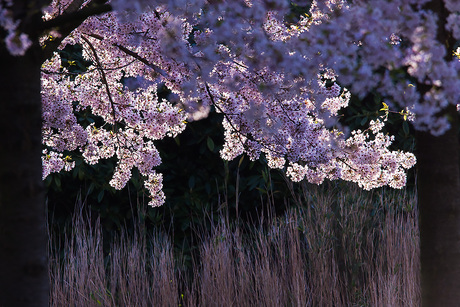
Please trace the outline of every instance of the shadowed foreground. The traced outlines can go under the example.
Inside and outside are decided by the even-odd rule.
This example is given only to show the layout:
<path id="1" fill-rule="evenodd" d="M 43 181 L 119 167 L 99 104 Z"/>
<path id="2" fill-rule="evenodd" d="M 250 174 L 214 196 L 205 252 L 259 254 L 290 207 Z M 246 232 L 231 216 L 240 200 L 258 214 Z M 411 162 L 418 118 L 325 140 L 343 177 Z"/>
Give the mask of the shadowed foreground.
<path id="1" fill-rule="evenodd" d="M 382 192 L 368 193 L 357 190 L 322 193 L 318 189 L 304 188 L 304 193 L 298 199 L 298 208 L 255 229 L 246 225 L 232 226 L 223 219 L 210 233 L 201 233 L 200 251 L 194 262 L 193 268 L 186 271 L 180 261 L 182 255 L 173 254 L 173 249 L 165 234 L 141 235 L 141 231 L 135 231 L 133 236 L 123 235 L 113 244 L 109 255 L 103 255 L 101 230 L 99 224 L 89 230 L 83 216 L 74 216 L 73 232 L 58 250 L 64 251 L 63 256 L 50 252 L 51 306 L 340 306 L 420 306 L 419 241 L 415 199 L 405 192 L 388 190 Z M 52 235 L 52 244 L 57 245 Z"/>

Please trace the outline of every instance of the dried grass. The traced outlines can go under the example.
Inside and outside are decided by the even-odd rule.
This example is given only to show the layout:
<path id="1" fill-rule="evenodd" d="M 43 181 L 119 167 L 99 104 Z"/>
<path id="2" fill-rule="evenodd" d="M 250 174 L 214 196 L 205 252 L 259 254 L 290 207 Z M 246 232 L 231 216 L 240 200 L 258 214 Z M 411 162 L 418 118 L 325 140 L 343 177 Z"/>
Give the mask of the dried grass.
<path id="1" fill-rule="evenodd" d="M 174 259 L 179 259 L 181 255 L 173 255 L 172 246 L 165 234 L 141 235 L 142 231 L 135 231 L 131 236 L 124 232 L 112 243 L 110 255 L 103 256 L 101 226 L 97 223 L 91 228 L 81 213 L 73 218 L 73 230 L 61 247 L 51 234 L 51 243 L 57 246 L 50 255 L 50 277 L 52 281 L 51 306 L 416 306 L 420 305 L 419 270 L 419 245 L 417 215 L 414 197 L 404 192 L 385 191 L 367 194 L 355 188 L 333 189 L 327 193 L 318 188 L 305 185 L 302 195 L 296 195 L 297 208 L 256 228 L 241 224 L 229 225 L 225 218 L 209 233 L 201 233 L 200 254 L 194 261 L 191 277 L 180 270 Z"/>

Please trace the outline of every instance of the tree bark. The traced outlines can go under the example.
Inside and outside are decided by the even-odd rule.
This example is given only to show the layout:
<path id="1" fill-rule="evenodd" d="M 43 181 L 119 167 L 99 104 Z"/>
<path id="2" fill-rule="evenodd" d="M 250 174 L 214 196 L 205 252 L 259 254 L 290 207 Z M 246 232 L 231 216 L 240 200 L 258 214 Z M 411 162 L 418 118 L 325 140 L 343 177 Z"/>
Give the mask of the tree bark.
<path id="1" fill-rule="evenodd" d="M 13 19 L 20 22 L 18 30 L 28 34 L 34 45 L 23 56 L 15 57 L 10 55 L 2 41 L 0 45 L 1 78 L 0 83 L 0 288 L 0 307 L 21 306 L 49 306 L 48 247 L 45 199 L 45 191 L 42 180 L 41 143 L 41 66 L 45 58 L 51 55 L 61 40 L 43 48 L 38 43 L 38 39 L 45 29 L 57 26 L 64 38 L 89 16 L 108 11 L 112 8 L 103 1 L 92 1 L 81 12 L 77 11 L 83 1 L 75 0 L 66 10 L 64 15 L 43 23 L 40 10 L 51 2 L 47 0 L 39 0 L 33 1 L 17 0 L 12 2 L 10 9 Z M 4 29 L 0 28 L 0 38 L 4 38 L 6 34 Z"/>
<path id="2" fill-rule="evenodd" d="M 453 107 L 448 113 L 453 119 L 451 123 L 453 127 L 445 134 L 439 137 L 435 137 L 428 133 L 418 132 L 416 136 L 417 146 L 417 189 L 420 217 L 421 263 L 422 306 L 457 306 L 460 301 L 460 187 L 458 121 L 458 115 Z"/>
<path id="3" fill-rule="evenodd" d="M 41 148 L 41 86 L 40 81 L 41 49 L 37 43 L 23 56 L 16 57 L 10 56 L 4 45 L 0 47 L 1 70 L 0 95 L 0 254 L 0 307 L 19 306 L 48 306 L 49 296 L 49 285 L 47 253 L 48 244 L 45 213 L 45 192 L 42 179 Z"/>
<path id="4" fill-rule="evenodd" d="M 417 132 L 416 137 L 418 166 L 417 181 L 417 188 L 420 219 L 421 261 L 421 272 L 422 306 L 457 306 L 460 301 L 460 194 L 459 133 L 459 117 L 455 107 L 452 105 L 441 114 L 449 117 L 452 127 L 447 133 L 439 137 L 435 137 L 428 133 Z M 443 1 L 433 0 L 424 5 L 426 10 L 430 10 L 437 15 L 437 23 L 438 27 L 436 35 L 438 41 L 445 45 L 447 52 L 443 60 L 452 61 L 452 50 L 455 40 L 445 27 L 449 13 L 445 7 Z"/>

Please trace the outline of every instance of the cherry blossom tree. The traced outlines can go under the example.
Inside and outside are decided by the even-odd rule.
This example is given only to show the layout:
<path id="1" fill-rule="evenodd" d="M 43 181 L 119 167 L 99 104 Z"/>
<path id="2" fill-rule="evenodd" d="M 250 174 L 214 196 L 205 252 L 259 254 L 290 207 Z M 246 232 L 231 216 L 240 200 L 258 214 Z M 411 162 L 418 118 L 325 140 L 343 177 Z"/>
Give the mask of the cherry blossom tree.
<path id="1" fill-rule="evenodd" d="M 87 164 L 94 164 L 103 159 L 116 157 L 118 162 L 109 185 L 121 190 L 130 179 L 134 167 L 141 173 L 152 206 L 163 205 L 162 175 L 154 170 L 162 162 L 154 141 L 182 133 L 187 122 L 205 117 L 212 108 L 224 115 L 225 143 L 220 155 L 228 161 L 244 153 L 254 161 L 264 154 L 270 167 L 284 170 L 293 181 L 307 180 L 312 183 L 338 179 L 355 182 L 365 190 L 385 186 L 400 188 L 406 184 L 406 171 L 416 163 L 415 154 L 388 149 L 394 138 L 382 132 L 389 111 L 395 111 L 412 122 L 417 131 L 418 189 L 421 220 L 422 274 L 423 303 L 428 306 L 441 301 L 445 306 L 457 300 L 460 278 L 459 205 L 460 197 L 457 105 L 459 101 L 460 85 L 457 42 L 460 38 L 460 6 L 454 1 L 395 0 L 391 1 L 305 1 L 301 3 L 279 0 L 212 1 L 208 0 L 112 2 L 55 0 L 50 3 L 34 2 L 34 9 L 28 8 L 25 1 L 3 1 L 0 15 L 3 43 L 1 50 L 9 78 L 1 84 L 6 103 L 0 103 L 1 114 L 8 114 L 2 124 L 2 183 L 0 205 L 3 213 L 0 222 L 0 241 L 9 252 L 1 253 L 0 266 L 6 277 L 27 275 L 29 287 L 41 293 L 46 302 L 45 290 L 30 286 L 39 281 L 46 286 L 46 247 L 43 202 L 43 189 L 40 180 L 53 172 L 67 171 L 75 167 L 74 159 L 66 153 L 79 151 Z M 339 111 L 348 105 L 351 94 L 361 98 L 372 92 L 383 98 L 382 118 L 371 121 L 368 129 L 351 131 L 339 123 Z M 76 73 L 70 68 L 73 62 L 64 63 L 58 51 L 75 44 L 82 46 L 84 57 L 91 65 Z M 0 304 L 22 297 L 36 299 L 36 294 L 25 295 L 14 288 L 25 280 L 1 280 L 0 287 L 8 289 Z M 86 109 L 101 120 L 86 126 L 78 122 L 75 114 Z M 285 20 L 292 5 L 305 5 L 309 12 L 293 21 Z M 165 87 L 171 92 L 167 99 L 158 98 L 158 87 Z M 30 241 L 35 231 L 43 236 Z M 17 242 L 35 242 L 26 247 Z"/>

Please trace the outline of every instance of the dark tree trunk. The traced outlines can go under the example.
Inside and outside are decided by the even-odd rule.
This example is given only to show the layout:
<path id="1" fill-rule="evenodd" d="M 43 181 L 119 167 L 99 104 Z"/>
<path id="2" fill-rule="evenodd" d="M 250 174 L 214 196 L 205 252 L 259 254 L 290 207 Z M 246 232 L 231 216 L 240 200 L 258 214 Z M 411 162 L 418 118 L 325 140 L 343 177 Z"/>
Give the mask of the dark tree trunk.
<path id="1" fill-rule="evenodd" d="M 427 133 L 417 133 L 417 156 L 418 160 L 417 187 L 420 218 L 421 258 L 422 306 L 457 306 L 460 301 L 460 185 L 459 162 L 458 116 L 455 110 L 450 110 L 450 115 L 454 119 L 452 123 L 453 127 L 446 134 L 439 137 L 435 137 Z"/>
<path id="2" fill-rule="evenodd" d="M 1 69 L 0 92 L 0 307 L 17 306 L 48 306 L 49 290 L 47 251 L 48 245 L 45 215 L 45 193 L 41 176 L 42 172 L 41 161 L 41 122 L 40 71 L 41 63 L 40 54 L 41 50 L 39 46 L 35 46 L 28 51 L 25 56 L 17 57 L 10 56 L 3 44 L 0 48 Z"/>
<path id="3" fill-rule="evenodd" d="M 49 23 L 44 24 L 41 17 L 41 9 L 52 1 L 46 0 L 16 0 L 12 2 L 11 12 L 14 19 L 20 21 L 19 32 L 26 32 L 34 43 L 24 56 L 14 57 L 10 55 L 2 40 L 0 47 L 1 78 L 0 83 L 0 307 L 21 306 L 49 306 L 48 247 L 45 202 L 45 192 L 42 179 L 41 146 L 41 96 L 40 69 L 44 59 L 50 56 L 62 39 L 85 20 L 89 16 L 109 11 L 112 8 L 103 1 L 92 1 L 90 6 L 78 14 L 75 12 L 84 1 L 75 0 L 63 14 Z M 61 39 L 47 41 L 44 49 L 38 45 L 38 39 L 45 27 L 58 27 L 62 35 Z M 0 40 L 7 34 L 0 27 Z"/>
<path id="4" fill-rule="evenodd" d="M 427 133 L 416 133 L 418 167 L 417 180 L 418 198 L 420 217 L 421 267 L 422 306 L 458 306 L 460 299 L 460 182 L 458 113 L 453 105 L 443 113 L 450 119 L 452 127 L 447 133 L 439 137 L 435 137 Z M 436 14 L 438 27 L 436 35 L 438 41 L 446 46 L 447 52 L 444 58 L 447 61 L 452 61 L 452 49 L 455 43 L 451 33 L 447 32 L 445 26 L 447 22 L 448 12 L 444 6 L 443 1 L 433 0 L 426 4 L 425 9 L 430 10 Z"/>

